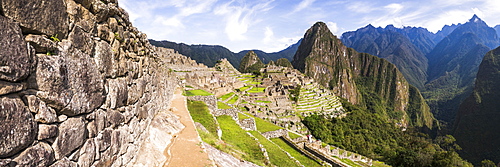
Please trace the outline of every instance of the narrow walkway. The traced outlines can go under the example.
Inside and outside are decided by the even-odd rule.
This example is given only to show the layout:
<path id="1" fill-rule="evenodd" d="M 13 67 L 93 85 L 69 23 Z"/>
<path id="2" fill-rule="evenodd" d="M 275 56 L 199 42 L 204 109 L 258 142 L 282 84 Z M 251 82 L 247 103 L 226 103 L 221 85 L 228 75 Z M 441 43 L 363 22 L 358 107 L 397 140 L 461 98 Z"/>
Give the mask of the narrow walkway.
<path id="1" fill-rule="evenodd" d="M 174 98 L 172 102 L 173 113 L 179 116 L 180 121 L 185 127 L 177 136 L 172 139 L 172 143 L 165 149 L 164 153 L 167 158 L 167 160 L 164 165 L 164 167 L 170 167 L 168 166 L 177 167 L 195 167 L 214 166 L 212 161 L 209 159 L 208 154 L 202 147 L 203 145 L 199 137 L 197 132 L 193 121 L 187 109 L 186 102 L 186 97 L 182 95 L 182 90 L 179 89 L 175 91 Z"/>

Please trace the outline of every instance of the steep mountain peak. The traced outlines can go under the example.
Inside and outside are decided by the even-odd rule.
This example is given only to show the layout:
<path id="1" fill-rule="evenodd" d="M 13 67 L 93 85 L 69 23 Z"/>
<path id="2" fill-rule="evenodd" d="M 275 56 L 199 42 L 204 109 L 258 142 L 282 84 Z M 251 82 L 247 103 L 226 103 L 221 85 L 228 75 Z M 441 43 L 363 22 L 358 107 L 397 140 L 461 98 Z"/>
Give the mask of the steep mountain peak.
<path id="1" fill-rule="evenodd" d="M 242 59 L 240 63 L 239 69 L 238 69 L 240 72 L 247 73 L 255 72 L 260 70 L 260 68 L 264 67 L 264 64 L 257 55 L 254 51 L 249 51 Z"/>
<path id="2" fill-rule="evenodd" d="M 403 126 L 412 125 L 431 128 L 433 127 L 433 117 L 418 90 L 409 84 L 395 65 L 386 60 L 364 53 L 360 53 L 351 48 L 346 47 L 339 39 L 330 32 L 324 23 L 315 23 L 306 33 L 295 55 L 292 63 L 294 67 L 300 70 L 320 84 L 333 90 L 335 94 L 346 99 L 351 103 L 370 107 L 371 100 L 376 99 L 377 103 L 382 103 L 388 106 L 385 113 L 393 113 L 389 118 L 399 123 Z"/>
<path id="3" fill-rule="evenodd" d="M 469 19 L 469 22 L 473 22 L 478 23 L 479 22 L 483 22 L 475 13 L 471 19 Z"/>

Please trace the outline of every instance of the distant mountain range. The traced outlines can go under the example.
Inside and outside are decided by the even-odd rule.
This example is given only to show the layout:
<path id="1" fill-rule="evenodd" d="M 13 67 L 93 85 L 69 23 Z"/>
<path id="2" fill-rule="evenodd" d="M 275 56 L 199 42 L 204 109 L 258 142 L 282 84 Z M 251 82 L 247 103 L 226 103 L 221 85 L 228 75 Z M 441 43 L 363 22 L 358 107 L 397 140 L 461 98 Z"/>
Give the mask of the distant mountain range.
<path id="1" fill-rule="evenodd" d="M 197 61 L 198 63 L 202 63 L 210 67 L 214 66 L 219 59 L 225 58 L 235 67 L 239 67 L 240 62 L 243 57 L 250 51 L 254 51 L 256 53 L 263 63 L 267 64 L 271 60 L 276 62 L 279 58 L 286 58 L 291 61 L 300 43 L 300 39 L 296 44 L 291 45 L 285 49 L 279 52 L 267 53 L 263 51 L 259 50 L 244 50 L 237 53 L 233 53 L 228 49 L 222 46 L 214 45 L 189 45 L 182 43 L 177 43 L 169 41 L 161 41 L 149 40 L 152 45 L 159 47 L 171 48 L 188 57 L 192 59 Z"/>
<path id="2" fill-rule="evenodd" d="M 472 85 L 480 62 L 485 53 L 499 45 L 500 41 L 498 38 L 497 32 L 478 17 L 475 14 L 467 23 L 448 25 L 436 33 L 432 33 L 423 28 L 409 27 L 397 28 L 391 25 L 381 28 L 376 28 L 370 25 L 352 32 L 347 32 L 343 34 L 341 39 L 347 47 L 351 47 L 360 52 L 365 52 L 388 60 L 396 65 L 403 74 L 410 84 L 414 85 L 422 91 L 424 96 L 428 101 L 435 115 L 438 119 L 449 123 L 452 121 L 460 103 L 472 89 Z M 500 29 L 500 25 L 495 27 Z"/>

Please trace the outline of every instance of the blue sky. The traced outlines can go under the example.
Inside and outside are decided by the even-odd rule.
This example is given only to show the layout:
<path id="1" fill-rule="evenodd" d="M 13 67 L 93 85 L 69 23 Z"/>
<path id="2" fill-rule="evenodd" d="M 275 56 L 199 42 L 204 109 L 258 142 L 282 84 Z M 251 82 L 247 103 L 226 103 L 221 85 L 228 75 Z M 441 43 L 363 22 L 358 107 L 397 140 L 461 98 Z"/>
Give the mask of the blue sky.
<path id="1" fill-rule="evenodd" d="M 500 0 L 119 0 L 119 5 L 127 11 L 134 26 L 144 33 L 148 34 L 148 38 L 158 40 L 166 40 L 191 44 L 222 45 L 234 52 L 250 49 L 257 49 L 269 52 L 275 52 L 283 49 L 299 40 L 308 28 L 318 21 L 324 21 L 333 33 L 338 36 L 347 31 L 353 31 L 368 24 L 384 27 L 390 23 L 397 27 L 406 26 L 424 27 L 433 32 L 440 30 L 443 26 L 465 22 L 476 14 L 492 27 L 500 23 Z"/>

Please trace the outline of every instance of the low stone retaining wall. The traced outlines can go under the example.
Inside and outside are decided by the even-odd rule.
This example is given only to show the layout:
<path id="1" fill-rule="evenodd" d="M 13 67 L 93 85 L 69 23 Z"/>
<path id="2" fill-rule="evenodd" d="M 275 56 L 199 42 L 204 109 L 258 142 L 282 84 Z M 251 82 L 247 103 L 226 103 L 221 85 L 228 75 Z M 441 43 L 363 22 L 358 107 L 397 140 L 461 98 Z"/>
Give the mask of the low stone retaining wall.
<path id="1" fill-rule="evenodd" d="M 263 136 L 269 139 L 270 138 L 276 138 L 284 136 L 282 137 L 288 137 L 288 131 L 284 129 L 278 129 L 280 130 L 271 131 L 262 133 Z"/>

